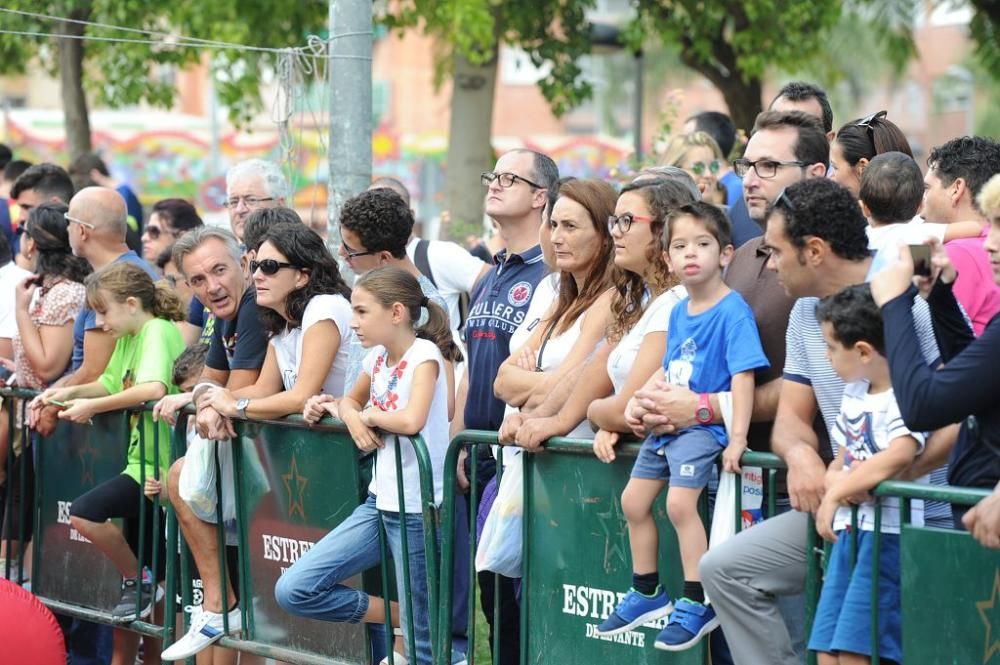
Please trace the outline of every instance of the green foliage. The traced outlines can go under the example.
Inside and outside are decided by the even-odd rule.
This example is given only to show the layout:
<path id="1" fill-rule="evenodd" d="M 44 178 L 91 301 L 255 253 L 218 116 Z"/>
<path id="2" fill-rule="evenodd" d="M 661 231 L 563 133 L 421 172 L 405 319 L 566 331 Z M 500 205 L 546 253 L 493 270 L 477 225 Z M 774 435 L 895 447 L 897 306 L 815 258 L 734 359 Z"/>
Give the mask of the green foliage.
<path id="1" fill-rule="evenodd" d="M 277 48 L 303 46 L 308 34 L 320 31 L 326 24 L 328 11 L 324 2 L 302 2 L 217 0 L 207 3 L 169 2 L 154 3 L 143 0 L 46 0 L 42 1 L 6 0 L 4 7 L 64 18 L 76 11 L 79 18 L 92 22 L 250 46 Z M 259 83 L 263 68 L 276 62 L 276 54 L 234 49 L 217 49 L 204 46 L 177 47 L 174 40 L 87 25 L 85 36 L 150 41 L 154 44 L 107 42 L 87 40 L 84 47 L 86 76 L 83 83 L 92 101 L 112 107 L 131 105 L 144 101 L 154 106 L 170 107 L 177 87 L 169 78 L 159 79 L 152 74 L 156 65 L 182 67 L 199 61 L 208 52 L 218 73 L 217 92 L 221 102 L 230 108 L 231 119 L 238 123 L 246 122 L 260 106 Z M 34 57 L 53 75 L 58 75 L 58 51 L 54 38 L 0 35 L 0 73 L 21 73 Z M 60 32 L 61 22 L 3 13 L 0 17 L 3 29 L 47 33 Z"/>
<path id="2" fill-rule="evenodd" d="M 586 12 L 596 6 L 596 0 L 562 0 L 558 2 L 541 2 L 534 0 L 403 0 L 394 8 L 395 12 L 380 19 L 388 28 L 400 30 L 411 27 L 420 27 L 428 34 L 438 38 L 439 81 L 449 75 L 452 56 L 459 53 L 474 64 L 484 64 L 496 57 L 499 42 L 519 47 L 526 52 L 536 67 L 546 68 L 547 73 L 538 84 L 557 117 L 590 97 L 592 93 L 592 86 L 582 78 L 578 58 L 590 52 L 591 46 Z"/>

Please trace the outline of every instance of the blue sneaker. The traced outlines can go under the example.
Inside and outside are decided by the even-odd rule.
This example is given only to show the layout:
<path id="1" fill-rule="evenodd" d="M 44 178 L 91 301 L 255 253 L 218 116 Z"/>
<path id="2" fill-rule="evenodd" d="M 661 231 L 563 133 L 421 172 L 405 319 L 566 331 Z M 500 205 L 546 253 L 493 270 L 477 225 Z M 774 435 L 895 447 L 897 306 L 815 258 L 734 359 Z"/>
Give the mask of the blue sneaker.
<path id="1" fill-rule="evenodd" d="M 612 636 L 627 632 L 646 623 L 663 617 L 669 614 L 673 607 L 670 598 L 661 585 L 654 596 L 647 596 L 631 589 L 612 613 L 595 631 L 598 636 Z"/>
<path id="2" fill-rule="evenodd" d="M 688 649 L 696 645 L 700 639 L 718 627 L 720 623 L 712 606 L 689 600 L 681 597 L 677 602 L 666 626 L 658 635 L 654 644 L 655 648 L 667 651 L 680 651 Z"/>

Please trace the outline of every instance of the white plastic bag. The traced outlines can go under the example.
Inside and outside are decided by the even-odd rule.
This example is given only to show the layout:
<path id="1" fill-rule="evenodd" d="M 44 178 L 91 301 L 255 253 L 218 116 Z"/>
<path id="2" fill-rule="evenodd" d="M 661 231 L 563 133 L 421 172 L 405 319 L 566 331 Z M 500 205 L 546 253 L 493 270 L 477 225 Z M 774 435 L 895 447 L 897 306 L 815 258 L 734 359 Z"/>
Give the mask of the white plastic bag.
<path id="1" fill-rule="evenodd" d="M 522 455 L 517 455 L 509 464 L 505 465 L 497 496 L 490 512 L 486 519 L 476 553 L 476 571 L 492 571 L 511 578 L 521 578 L 523 523 L 523 468 Z"/>
<path id="2" fill-rule="evenodd" d="M 222 475 L 222 484 L 223 522 L 235 520 L 235 488 L 233 475 L 232 442 L 228 441 L 217 442 L 205 439 L 193 430 L 188 430 L 188 446 L 178 484 L 178 493 L 199 519 L 213 523 L 217 521 L 217 497 L 215 455 L 218 450 L 219 468 Z"/>
<path id="3" fill-rule="evenodd" d="M 725 472 L 721 473 L 712 516 L 710 539 L 710 548 L 716 547 L 736 534 L 736 516 L 734 515 L 736 491 L 735 473 Z"/>

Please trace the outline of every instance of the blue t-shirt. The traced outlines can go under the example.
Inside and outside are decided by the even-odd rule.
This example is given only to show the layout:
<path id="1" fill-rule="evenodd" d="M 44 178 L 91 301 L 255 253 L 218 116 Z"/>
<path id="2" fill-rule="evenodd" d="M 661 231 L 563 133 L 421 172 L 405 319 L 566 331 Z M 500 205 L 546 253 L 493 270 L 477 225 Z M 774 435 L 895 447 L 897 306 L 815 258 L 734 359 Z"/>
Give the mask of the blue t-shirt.
<path id="1" fill-rule="evenodd" d="M 142 223 L 143 219 L 143 210 L 142 205 L 137 196 L 130 186 L 123 183 L 118 186 L 116 190 L 124 199 L 126 203 L 127 215 L 135 219 L 136 225 L 133 230 L 138 230 Z"/>
<path id="2" fill-rule="evenodd" d="M 10 211 L 9 207 L 10 203 L 8 199 L 0 197 L 0 229 L 6 238 L 14 256 L 19 252 L 19 236 L 15 233 L 10 215 Z"/>
<path id="3" fill-rule="evenodd" d="M 79 313 L 74 323 L 73 334 L 74 342 L 71 366 L 71 371 L 76 371 L 82 365 L 84 357 L 84 338 L 86 331 L 97 329 L 96 318 L 96 312 L 85 306 Z M 129 250 L 118 257 L 113 263 L 124 261 L 133 263 L 144 269 L 154 281 L 159 280 L 161 277 L 156 270 L 133 251 Z"/>
<path id="4" fill-rule="evenodd" d="M 743 189 L 742 180 L 734 171 L 730 170 L 718 180 L 722 184 L 726 191 L 726 205 L 731 207 L 735 205 L 737 201 L 742 200 L 743 196 Z"/>
<path id="5" fill-rule="evenodd" d="M 672 384 L 686 387 L 696 393 L 714 393 L 730 391 L 732 376 L 741 372 L 769 368 L 769 363 L 764 353 L 752 311 L 741 295 L 734 290 L 709 309 L 696 315 L 688 314 L 690 298 L 685 298 L 671 310 L 668 331 L 667 349 L 663 363 L 667 381 Z M 724 425 L 693 426 L 710 431 L 721 446 L 728 442 Z M 659 448 L 676 438 L 675 434 L 659 436 L 654 439 L 654 447 Z"/>
<path id="6" fill-rule="evenodd" d="M 465 326 L 465 337 L 468 356 L 468 390 L 465 411 L 465 426 L 470 429 L 499 430 L 504 415 L 505 403 L 494 395 L 493 385 L 500 366 L 510 354 L 510 337 L 525 317 L 535 289 L 547 270 L 542 260 L 541 248 L 537 245 L 522 253 L 506 256 L 506 249 L 497 254 L 495 265 L 480 281 L 472 293 L 470 310 Z"/>

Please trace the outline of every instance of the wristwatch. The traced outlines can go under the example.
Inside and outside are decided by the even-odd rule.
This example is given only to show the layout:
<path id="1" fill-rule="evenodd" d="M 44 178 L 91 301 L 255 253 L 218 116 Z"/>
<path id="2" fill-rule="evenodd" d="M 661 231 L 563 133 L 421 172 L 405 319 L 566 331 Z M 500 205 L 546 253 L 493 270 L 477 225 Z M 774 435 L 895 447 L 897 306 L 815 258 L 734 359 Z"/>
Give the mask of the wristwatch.
<path id="1" fill-rule="evenodd" d="M 236 403 L 236 409 L 238 416 L 242 419 L 247 419 L 247 415 L 246 410 L 250 402 L 250 398 L 240 398 Z"/>
<path id="2" fill-rule="evenodd" d="M 695 417 L 697 422 L 704 425 L 711 424 L 715 418 L 715 413 L 712 407 L 709 393 L 700 393 L 699 398 L 698 405 L 695 412 Z"/>

